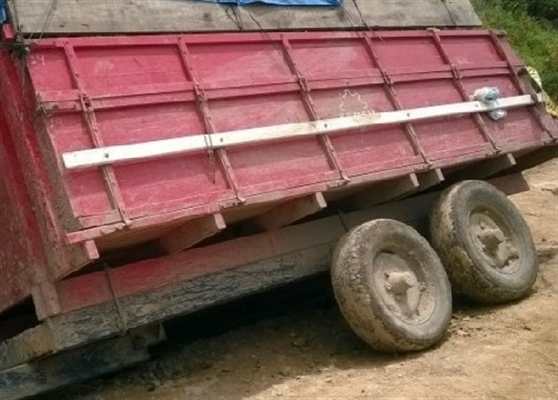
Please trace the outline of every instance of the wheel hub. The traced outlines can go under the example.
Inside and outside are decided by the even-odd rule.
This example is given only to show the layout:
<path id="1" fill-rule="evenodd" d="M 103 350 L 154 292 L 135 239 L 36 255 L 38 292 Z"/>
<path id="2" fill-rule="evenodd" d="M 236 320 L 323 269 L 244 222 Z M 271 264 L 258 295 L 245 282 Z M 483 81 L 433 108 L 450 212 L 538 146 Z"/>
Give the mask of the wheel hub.
<path id="1" fill-rule="evenodd" d="M 470 229 L 473 239 L 481 253 L 489 260 L 492 267 L 500 270 L 509 267 L 519 259 L 519 252 L 515 246 L 511 235 L 506 235 L 502 229 L 490 216 L 485 213 L 473 213 L 470 218 Z"/>
<path id="2" fill-rule="evenodd" d="M 427 299 L 423 298 L 423 292 L 426 291 L 427 285 L 420 280 L 413 269 L 413 265 L 397 255 L 385 252 L 379 254 L 374 262 L 376 271 L 374 280 L 378 288 L 382 300 L 389 310 L 399 318 L 409 323 L 418 323 L 427 315 L 431 306 L 430 294 Z"/>
<path id="3" fill-rule="evenodd" d="M 387 290 L 392 292 L 395 295 L 402 295 L 407 293 L 408 289 L 412 288 L 417 284 L 417 280 L 415 275 L 410 272 L 386 272 L 385 275 L 386 280 L 385 285 Z"/>

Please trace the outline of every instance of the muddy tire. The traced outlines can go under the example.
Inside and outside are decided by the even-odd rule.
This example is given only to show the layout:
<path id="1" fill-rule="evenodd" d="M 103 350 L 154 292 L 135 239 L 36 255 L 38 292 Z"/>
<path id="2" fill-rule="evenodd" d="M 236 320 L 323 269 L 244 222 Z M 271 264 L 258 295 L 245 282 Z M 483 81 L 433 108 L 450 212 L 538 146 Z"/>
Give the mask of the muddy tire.
<path id="1" fill-rule="evenodd" d="M 450 283 L 440 260 L 427 241 L 411 227 L 395 220 L 379 219 L 363 224 L 352 230 L 341 239 L 334 253 L 331 275 L 335 297 L 342 313 L 349 325 L 357 335 L 375 349 L 385 351 L 413 351 L 425 349 L 440 341 L 447 329 L 451 317 L 452 303 Z"/>
<path id="2" fill-rule="evenodd" d="M 463 181 L 447 189 L 433 205 L 430 214 L 430 229 L 431 243 L 438 253 L 444 264 L 454 290 L 477 302 L 485 304 L 495 304 L 509 302 L 526 296 L 534 284 L 538 270 L 536 250 L 528 226 L 519 211 L 505 195 L 488 183 L 481 181 Z"/>

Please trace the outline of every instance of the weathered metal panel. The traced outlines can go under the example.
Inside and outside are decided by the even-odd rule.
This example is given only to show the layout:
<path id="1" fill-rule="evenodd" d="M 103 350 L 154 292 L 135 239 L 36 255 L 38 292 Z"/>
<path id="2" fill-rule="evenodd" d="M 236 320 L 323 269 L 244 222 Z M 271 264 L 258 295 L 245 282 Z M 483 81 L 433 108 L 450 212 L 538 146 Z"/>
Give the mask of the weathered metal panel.
<path id="1" fill-rule="evenodd" d="M 45 160 L 50 160 L 52 180 L 68 200 L 63 208 L 66 229 L 73 232 L 70 243 L 106 236 L 108 224 L 114 230 L 167 223 L 170 213 L 177 213 L 175 218 L 194 218 L 243 205 L 247 207 L 276 198 L 285 199 L 317 192 L 315 185 L 339 186 L 360 180 L 368 181 L 388 170 L 442 166 L 463 155 L 480 158 L 510 148 L 540 144 L 549 137 L 537 114 L 527 107 L 512 109 L 506 119 L 496 122 L 482 116 L 464 115 L 329 135 L 325 146 L 322 138 L 309 137 L 213 151 L 211 134 L 207 136 L 207 151 L 73 171 L 65 170 L 59 160 L 63 153 L 97 147 L 118 145 L 367 113 L 464 102 L 478 87 L 496 85 L 504 96 L 523 94 L 514 74 L 523 64 L 498 48 L 500 39 L 486 31 L 409 31 L 368 33 L 340 32 L 318 33 L 178 35 L 150 37 L 79 38 L 43 40 L 35 46 L 28 62 L 32 83 L 43 114 L 41 135 Z"/>

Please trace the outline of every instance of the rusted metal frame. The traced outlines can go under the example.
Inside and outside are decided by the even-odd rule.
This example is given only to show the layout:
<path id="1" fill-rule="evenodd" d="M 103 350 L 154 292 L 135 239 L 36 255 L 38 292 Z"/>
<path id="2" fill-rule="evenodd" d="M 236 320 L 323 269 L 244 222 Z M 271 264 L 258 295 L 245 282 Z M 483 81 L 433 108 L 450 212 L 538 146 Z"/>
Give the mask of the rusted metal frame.
<path id="1" fill-rule="evenodd" d="M 225 179 L 235 194 L 240 204 L 245 203 L 246 199 L 241 193 L 239 184 L 225 149 L 217 149 L 216 151 L 212 147 L 211 138 L 211 134 L 217 132 L 211 118 L 208 101 L 205 91 L 201 84 L 193 65 L 189 51 L 182 36 L 177 39 L 177 44 L 183 66 L 188 77 L 192 82 L 194 86 L 194 90 L 198 107 L 197 109 L 201 116 L 207 133 L 208 151 L 210 159 L 214 151 L 216 152 L 222 165 L 225 173 Z"/>
<path id="2" fill-rule="evenodd" d="M 516 70 L 507 53 L 503 47 L 497 33 L 491 29 L 490 35 L 492 42 L 498 54 L 506 63 L 511 75 L 512 81 L 515 87 L 519 94 L 530 94 L 525 92 L 523 86 Z M 549 129 L 546 125 L 537 111 L 535 107 L 529 107 L 531 113 L 541 128 L 552 140 L 556 140 L 556 137 L 554 137 Z"/>
<path id="3" fill-rule="evenodd" d="M 294 74 L 300 87 L 300 91 L 303 101 L 306 110 L 311 119 L 315 121 L 320 119 L 316 111 L 314 103 L 311 94 L 311 90 L 297 65 L 292 53 L 292 48 L 288 40 L 284 35 L 281 41 L 284 54 L 284 58 L 290 69 L 292 74 Z M 329 137 L 325 135 L 321 135 L 318 139 L 324 149 L 331 167 L 335 169 L 339 172 L 340 177 L 344 183 L 348 183 L 351 180 L 343 169 L 334 147 Z"/>
<path id="4" fill-rule="evenodd" d="M 85 85 L 82 80 L 76 63 L 77 57 L 75 50 L 68 39 L 64 41 L 64 52 L 66 57 L 66 61 L 71 73 L 71 77 L 76 88 L 79 92 L 79 100 L 83 117 L 87 125 L 90 137 L 95 147 L 103 147 L 103 141 L 99 133 L 99 128 L 93 105 L 85 90 Z M 126 225 L 130 225 L 131 221 L 127 216 L 123 195 L 117 180 L 114 168 L 110 166 L 101 167 L 102 174 L 112 205 L 117 209 L 122 221 Z"/>
<path id="5" fill-rule="evenodd" d="M 460 72 L 454 64 L 446 51 L 438 33 L 436 30 L 432 30 L 432 37 L 435 45 L 440 55 L 446 64 L 450 66 L 453 77 L 452 81 L 464 101 L 468 101 L 469 97 L 461 80 Z M 473 115 L 475 123 L 486 141 L 490 143 L 494 150 L 494 153 L 499 153 L 501 150 L 487 128 L 481 116 L 477 113 Z"/>
<path id="6" fill-rule="evenodd" d="M 403 109 L 398 99 L 394 89 L 389 75 L 383 65 L 369 35 L 365 33 L 363 37 L 365 43 L 365 47 L 374 64 L 378 67 L 383 78 L 384 84 L 384 88 L 390 101 L 395 109 L 399 110 Z M 405 123 L 404 125 L 406 134 L 416 155 L 421 155 L 421 157 L 428 167 L 432 164 L 421 145 L 417 135 L 411 123 Z"/>

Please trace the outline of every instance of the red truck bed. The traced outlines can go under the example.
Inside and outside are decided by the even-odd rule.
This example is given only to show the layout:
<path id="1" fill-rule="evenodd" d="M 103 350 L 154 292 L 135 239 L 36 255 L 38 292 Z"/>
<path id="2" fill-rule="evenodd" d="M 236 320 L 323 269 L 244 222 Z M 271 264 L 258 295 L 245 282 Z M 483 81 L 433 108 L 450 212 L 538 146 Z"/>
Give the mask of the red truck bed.
<path id="1" fill-rule="evenodd" d="M 32 298 L 38 322 L 4 347 L 9 355 L 0 360 L 0 371 L 48 354 L 108 337 L 321 271 L 330 262 L 332 246 L 348 228 L 373 218 L 411 219 L 416 207 L 426 208 L 433 196 L 391 208 L 368 210 L 369 206 L 405 197 L 441 183 L 448 176 L 448 183 L 469 176 L 480 180 L 514 165 L 517 170 L 556 154 L 558 124 L 547 114 L 530 85 L 522 64 L 501 34 L 484 30 L 430 30 L 418 31 L 170 34 L 145 36 L 45 38 L 32 42 L 23 68 L 17 51 L 0 51 L 0 196 L 1 243 L 0 264 L 0 311 L 6 319 L 14 306 Z M 166 139 L 203 138 L 206 147 L 193 151 L 181 151 L 124 161 L 112 160 L 80 168 L 70 168 L 66 157 L 89 150 L 111 153 L 134 144 L 156 148 Z M 503 99 L 521 97 L 504 118 L 494 122 L 485 112 L 451 110 L 483 106 L 469 99 L 477 89 L 497 86 Z M 228 138 L 253 132 L 249 128 L 260 128 L 259 135 L 292 129 L 289 137 L 226 147 L 212 141 L 225 131 Z M 319 130 L 342 121 L 351 127 L 326 134 L 296 136 L 299 128 Z M 413 118 L 440 105 L 444 111 L 436 116 Z M 397 114 L 399 119 L 379 125 L 374 119 Z M 4 26 L 4 43 L 13 43 L 9 27 Z M 303 219 L 322 210 L 319 219 Z M 205 279 L 217 274 L 218 285 Z M 347 214 L 335 214 L 349 204 Z M 305 223 L 284 228 L 298 220 Z M 241 267 L 237 275 L 228 272 Z"/>
<path id="2" fill-rule="evenodd" d="M 24 89 L 31 100 L 29 113 L 37 133 L 26 138 L 41 152 L 31 161 L 49 177 L 44 183 L 57 242 L 57 252 L 67 253 L 73 245 L 75 251 L 53 269 L 56 280 L 90 263 L 100 253 L 160 238 L 187 220 L 222 212 L 226 225 L 261 214 L 263 206 L 322 191 L 327 199 L 329 189 L 361 184 L 430 169 L 443 168 L 504 153 L 512 153 L 543 145 L 556 138 L 556 124 L 532 107 L 511 109 L 507 117 L 497 123 L 483 115 L 462 115 L 317 137 L 294 139 L 234 148 L 205 151 L 79 170 L 66 170 L 60 159 L 63 153 L 79 150 L 306 121 L 467 101 L 476 88 L 496 85 L 504 98 L 524 93 L 525 80 L 517 75 L 523 65 L 501 36 L 481 30 L 364 33 L 259 33 L 42 39 L 34 44 L 28 61 L 29 76 L 22 80 L 9 55 L 2 53 L 2 72 L 5 82 L 1 93 L 12 137 L 17 137 L 31 127 L 17 124 L 17 116 L 10 113 L 9 94 Z"/>
<path id="3" fill-rule="evenodd" d="M 348 130 L 344 132 L 213 150 L 210 134 L 262 127 L 465 102 L 478 87 L 497 86 L 503 98 L 531 92 L 520 62 L 501 35 L 483 30 L 425 31 L 197 34 L 181 35 L 42 39 L 33 43 L 24 74 L 16 57 L 3 50 L 0 54 L 0 124 L 2 136 L 2 234 L 5 239 L 2 248 L 0 311 L 5 310 L 37 291 L 48 290 L 49 285 L 121 248 L 173 240 L 173 232 L 200 231 L 198 241 L 240 221 L 250 220 L 295 198 L 308 198 L 318 204 L 316 211 L 373 183 L 430 171 L 444 171 L 464 164 L 509 154 L 518 156 L 556 142 L 557 124 L 538 106 L 513 107 L 505 118 L 495 122 L 483 114 L 460 114 L 419 121 Z M 74 170 L 66 168 L 61 158 L 65 153 L 106 146 L 124 145 L 207 134 L 207 150 Z M 172 280 L 162 276 L 157 287 Z M 79 308 L 72 299 L 67 309 Z M 131 295 L 135 286 L 122 290 Z M 55 301 L 52 312 L 62 309 Z M 155 287 L 140 285 L 142 291 Z"/>

